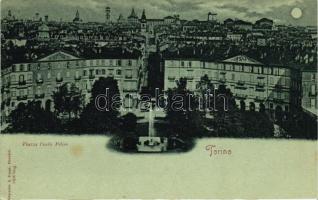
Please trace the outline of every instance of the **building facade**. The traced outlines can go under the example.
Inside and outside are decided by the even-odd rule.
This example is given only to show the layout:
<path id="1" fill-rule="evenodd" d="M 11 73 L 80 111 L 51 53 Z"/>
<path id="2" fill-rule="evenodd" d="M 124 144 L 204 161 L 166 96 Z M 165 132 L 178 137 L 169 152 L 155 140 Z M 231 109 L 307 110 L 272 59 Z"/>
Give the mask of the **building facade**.
<path id="1" fill-rule="evenodd" d="M 275 111 L 277 108 L 287 112 L 296 107 L 300 104 L 300 99 L 298 98 L 300 91 L 300 85 L 297 73 L 297 71 L 287 66 L 271 66 L 263 64 L 253 59 L 243 55 L 239 55 L 222 61 L 205 61 L 201 59 L 177 59 L 169 58 L 164 61 L 165 72 L 164 79 L 164 91 L 176 87 L 176 81 L 183 77 L 187 79 L 187 86 L 189 90 L 194 91 L 198 90 L 198 84 L 201 78 L 205 75 L 207 75 L 216 88 L 217 87 L 222 84 L 231 90 L 235 97 L 237 105 L 241 105 L 241 101 L 245 102 L 246 108 L 252 108 L 258 111 L 262 103 L 267 110 Z"/>
<path id="2" fill-rule="evenodd" d="M 317 77 L 317 71 L 316 67 L 313 67 L 309 68 L 303 68 L 301 73 L 302 87 L 302 108 L 306 111 L 317 116 L 318 103 L 317 100 L 317 82 L 318 84 Z"/>
<path id="3" fill-rule="evenodd" d="M 118 81 L 118 85 L 123 102 L 124 107 L 136 105 L 135 99 L 128 105 L 124 100 L 130 95 L 134 96 L 139 93 L 140 83 L 139 77 L 142 70 L 142 64 L 140 55 L 131 55 L 123 54 L 121 58 L 117 56 L 114 59 L 112 56 L 106 55 L 95 59 L 93 58 L 87 59 L 75 56 L 62 51 L 58 51 L 45 57 L 31 63 L 16 63 L 2 71 L 2 86 L 1 90 L 2 96 L 2 121 L 6 120 L 11 111 L 20 103 L 26 103 L 34 100 L 40 102 L 42 106 L 53 111 L 52 93 L 61 85 L 67 83 L 74 83 L 82 92 L 86 104 L 89 100 L 92 87 L 95 81 L 102 77 L 112 77 Z"/>

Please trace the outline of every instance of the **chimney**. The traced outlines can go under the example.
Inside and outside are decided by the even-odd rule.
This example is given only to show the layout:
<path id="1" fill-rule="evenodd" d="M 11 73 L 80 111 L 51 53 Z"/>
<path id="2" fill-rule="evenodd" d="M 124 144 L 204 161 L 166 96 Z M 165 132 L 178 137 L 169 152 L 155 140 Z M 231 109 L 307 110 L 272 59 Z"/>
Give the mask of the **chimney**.
<path id="1" fill-rule="evenodd" d="M 35 21 L 39 21 L 39 13 L 35 13 Z"/>

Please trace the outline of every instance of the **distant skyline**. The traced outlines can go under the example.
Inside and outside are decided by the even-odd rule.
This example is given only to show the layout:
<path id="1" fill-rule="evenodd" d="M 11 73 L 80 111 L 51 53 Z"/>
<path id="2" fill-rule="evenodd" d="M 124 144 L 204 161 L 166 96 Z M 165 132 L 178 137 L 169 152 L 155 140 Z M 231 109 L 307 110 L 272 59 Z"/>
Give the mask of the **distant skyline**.
<path id="1" fill-rule="evenodd" d="M 132 8 L 134 8 L 139 18 L 143 9 L 145 9 L 147 18 L 162 18 L 170 15 L 179 14 L 181 19 L 193 20 L 192 19 L 206 20 L 208 12 L 213 12 L 218 14 L 217 18 L 220 22 L 227 18 L 236 18 L 252 22 L 264 17 L 272 19 L 278 24 L 307 25 L 317 25 L 317 0 L 66 0 L 1 0 L 1 16 L 3 17 L 7 15 L 8 10 L 12 10 L 12 14 L 19 18 L 32 19 L 37 11 L 43 19 L 44 15 L 48 15 L 50 20 L 58 20 L 71 21 L 75 16 L 76 10 L 79 10 L 81 19 L 85 22 L 90 22 L 94 21 L 101 22 L 105 22 L 105 7 L 108 6 L 111 8 L 111 17 L 112 21 L 116 21 L 120 13 L 125 17 L 129 16 Z M 294 8 L 301 11 L 301 17 L 297 18 L 293 17 L 291 13 Z"/>

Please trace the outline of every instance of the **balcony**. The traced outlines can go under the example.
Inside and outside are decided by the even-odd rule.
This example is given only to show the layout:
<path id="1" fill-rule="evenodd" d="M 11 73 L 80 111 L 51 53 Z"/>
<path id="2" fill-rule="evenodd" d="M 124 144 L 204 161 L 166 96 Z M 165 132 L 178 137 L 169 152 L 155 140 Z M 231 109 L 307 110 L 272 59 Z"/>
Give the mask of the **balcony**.
<path id="1" fill-rule="evenodd" d="M 63 82 L 63 78 L 56 78 L 56 82 Z"/>
<path id="2" fill-rule="evenodd" d="M 308 95 L 310 97 L 316 97 L 317 96 L 317 92 L 316 91 L 314 92 L 310 91 Z"/>
<path id="3" fill-rule="evenodd" d="M 274 87 L 274 89 L 278 90 L 282 90 L 283 88 L 283 86 L 279 84 L 276 84 Z"/>
<path id="4" fill-rule="evenodd" d="M 24 79 L 23 81 L 19 81 L 18 84 L 21 85 L 26 85 L 26 81 Z"/>
<path id="5" fill-rule="evenodd" d="M 23 96 L 18 96 L 17 99 L 18 101 L 27 100 L 28 99 L 27 95 L 21 95 Z"/>
<path id="6" fill-rule="evenodd" d="M 262 97 L 256 96 L 255 99 L 256 102 L 261 102 L 265 101 L 265 97 Z"/>
<path id="7" fill-rule="evenodd" d="M 11 100 L 11 98 L 7 98 L 5 102 L 6 107 L 7 106 L 10 106 Z"/>
<path id="8" fill-rule="evenodd" d="M 258 76 L 257 79 L 264 79 L 266 78 L 262 76 Z"/>
<path id="9" fill-rule="evenodd" d="M 273 97 L 273 102 L 283 104 L 284 103 L 284 99 L 274 98 Z"/>
<path id="10" fill-rule="evenodd" d="M 257 83 L 256 87 L 259 88 L 264 88 L 265 87 L 265 83 Z"/>
<path id="11" fill-rule="evenodd" d="M 241 80 L 237 82 L 237 85 L 241 86 L 245 85 L 245 81 L 241 81 Z"/>
<path id="12" fill-rule="evenodd" d="M 131 93 L 138 92 L 138 89 L 123 89 L 123 92 L 128 92 L 126 93 L 130 92 Z"/>
<path id="13" fill-rule="evenodd" d="M 185 78 L 188 80 L 192 80 L 195 79 L 191 76 L 186 76 Z"/>
<path id="14" fill-rule="evenodd" d="M 4 92 L 6 93 L 10 93 L 10 89 L 8 88 L 4 88 Z"/>
<path id="15" fill-rule="evenodd" d="M 219 81 L 221 83 L 225 83 L 226 81 L 226 79 L 224 78 L 220 78 Z"/>
<path id="16" fill-rule="evenodd" d="M 237 94 L 236 93 L 235 98 L 240 99 L 246 99 L 247 97 L 247 95 L 241 94 Z"/>
<path id="17" fill-rule="evenodd" d="M 77 81 L 81 80 L 81 76 L 76 76 L 75 75 L 74 80 Z"/>
<path id="18" fill-rule="evenodd" d="M 36 82 L 38 84 L 43 84 L 43 79 L 37 79 Z"/>
<path id="19" fill-rule="evenodd" d="M 45 97 L 45 96 L 44 92 L 43 94 L 36 94 L 35 97 L 36 99 L 40 99 Z"/>

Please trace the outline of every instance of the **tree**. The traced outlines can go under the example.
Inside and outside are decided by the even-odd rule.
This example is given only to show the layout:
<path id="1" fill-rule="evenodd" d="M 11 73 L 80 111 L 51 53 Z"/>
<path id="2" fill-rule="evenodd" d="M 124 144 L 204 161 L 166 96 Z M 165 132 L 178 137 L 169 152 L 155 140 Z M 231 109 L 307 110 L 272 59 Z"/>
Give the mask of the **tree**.
<path id="1" fill-rule="evenodd" d="M 53 96 L 54 106 L 55 109 L 58 114 L 62 114 L 67 113 L 69 117 L 69 121 L 71 120 L 72 114 L 76 117 L 77 117 L 79 113 L 82 109 L 83 101 L 83 97 L 80 90 L 74 85 L 76 84 L 62 84 L 64 85 L 60 86 L 56 92 L 53 92 Z"/>
<path id="2" fill-rule="evenodd" d="M 244 130 L 244 137 L 273 137 L 274 129 L 274 125 L 273 123 L 265 113 L 254 112 L 252 111 L 248 111 L 244 113 L 243 114 L 243 119 L 242 119 Z"/>
<path id="3" fill-rule="evenodd" d="M 238 136 L 242 134 L 241 120 L 241 116 L 235 102 L 234 96 L 233 96 L 232 92 L 223 85 L 220 85 L 218 89 L 216 90 L 215 95 L 218 97 L 218 96 L 222 96 L 222 98 L 218 98 L 216 100 L 214 107 L 217 109 L 213 111 L 215 117 L 214 120 L 214 124 L 217 135 L 218 136 L 229 137 Z M 224 103 L 225 100 L 228 103 Z M 224 109 L 226 105 L 227 109 Z"/>
<path id="4" fill-rule="evenodd" d="M 122 126 L 121 130 L 129 132 L 134 132 L 136 130 L 137 122 L 137 116 L 134 114 L 132 113 L 128 113 L 122 117 Z"/>
<path id="5" fill-rule="evenodd" d="M 119 117 L 118 119 L 120 105 L 121 103 L 120 95 L 117 82 L 118 81 L 111 77 L 106 78 L 102 77 L 93 84 L 92 93 L 91 97 L 90 102 L 86 105 L 81 114 L 81 125 L 82 130 L 89 132 L 101 132 L 105 133 L 117 129 L 119 125 Z M 105 110 L 101 110 L 96 107 L 95 101 L 99 95 L 103 95 L 102 102 L 101 100 L 100 104 L 106 105 Z M 107 94 L 105 93 L 107 88 Z"/>
<path id="6" fill-rule="evenodd" d="M 203 122 L 203 113 L 199 111 L 199 107 L 197 97 L 191 92 L 186 89 L 187 82 L 185 78 L 181 78 L 180 80 L 176 82 L 178 88 L 170 89 L 168 90 L 167 107 L 167 119 L 169 123 L 169 128 L 172 136 L 178 136 L 184 138 L 192 137 L 199 134 L 202 134 Z"/>
<path id="7" fill-rule="evenodd" d="M 241 111 L 245 111 L 246 109 L 246 105 L 244 100 L 241 100 L 240 103 L 240 109 Z"/>
<path id="8" fill-rule="evenodd" d="M 265 113 L 265 105 L 262 103 L 260 103 L 260 107 L 259 112 L 261 113 Z"/>
<path id="9" fill-rule="evenodd" d="M 203 76 L 202 76 L 198 84 L 197 85 L 197 89 L 198 87 L 200 97 L 202 100 L 203 110 L 206 110 L 207 104 L 206 106 L 208 95 L 208 91 L 209 91 L 211 95 L 214 91 L 214 86 L 211 82 L 211 81 L 206 74 Z"/>
<path id="10" fill-rule="evenodd" d="M 14 132 L 55 132 L 60 130 L 60 122 L 55 116 L 52 112 L 44 110 L 38 102 L 34 101 L 30 102 L 26 105 L 23 103 L 18 104 L 17 108 L 11 112 L 9 116 L 11 123 L 11 131 Z"/>

